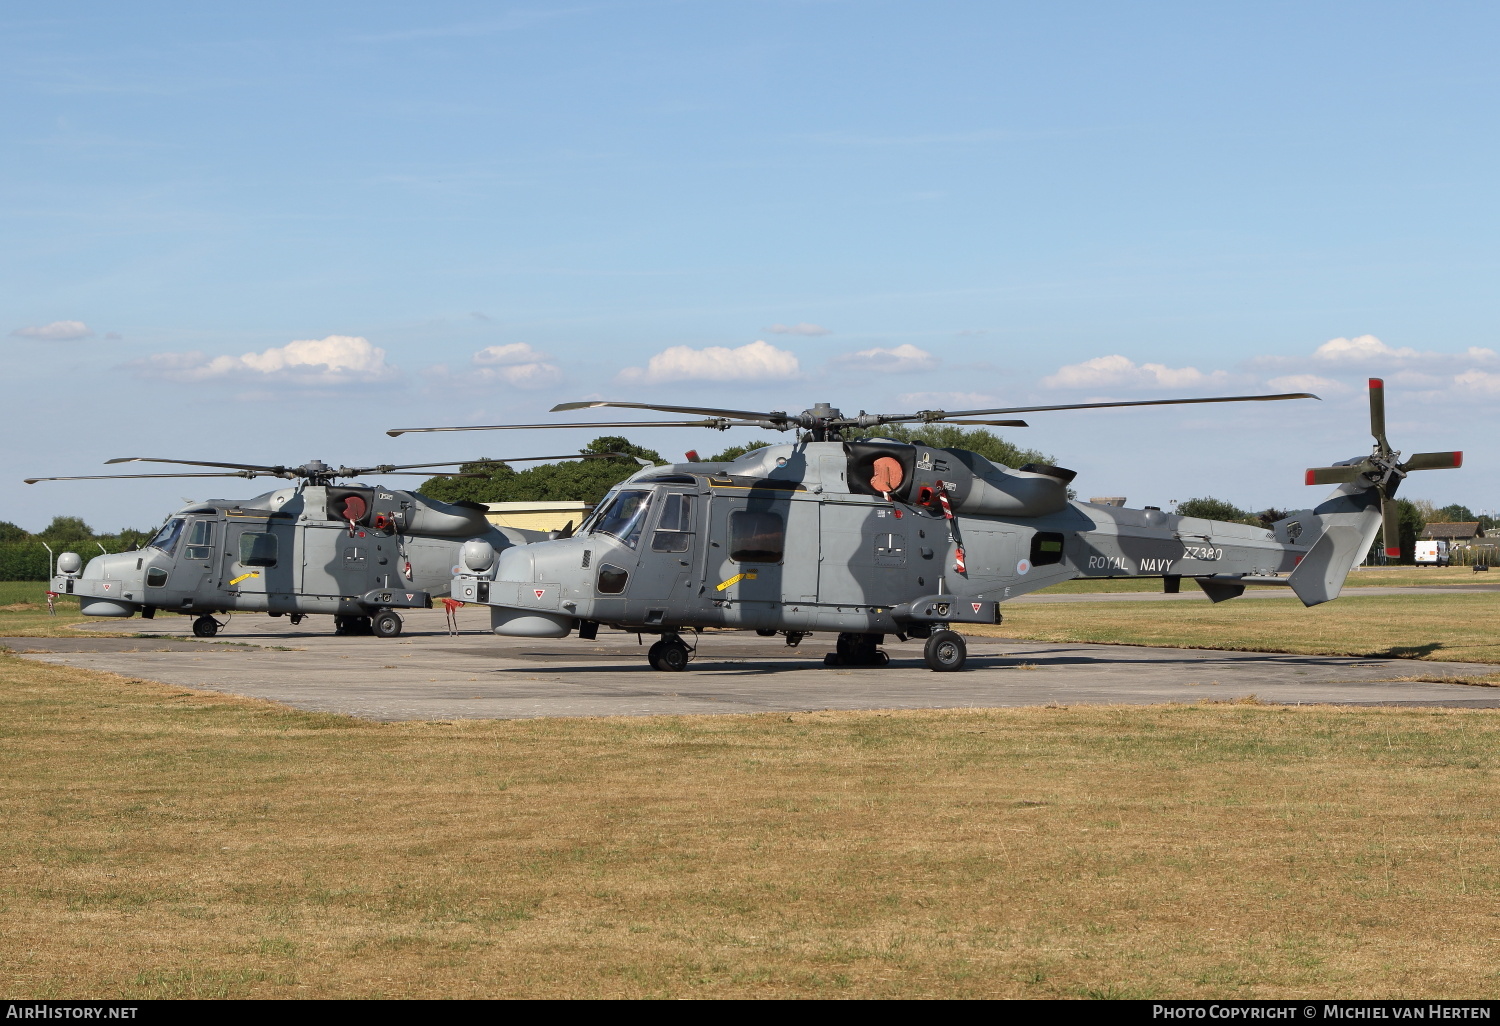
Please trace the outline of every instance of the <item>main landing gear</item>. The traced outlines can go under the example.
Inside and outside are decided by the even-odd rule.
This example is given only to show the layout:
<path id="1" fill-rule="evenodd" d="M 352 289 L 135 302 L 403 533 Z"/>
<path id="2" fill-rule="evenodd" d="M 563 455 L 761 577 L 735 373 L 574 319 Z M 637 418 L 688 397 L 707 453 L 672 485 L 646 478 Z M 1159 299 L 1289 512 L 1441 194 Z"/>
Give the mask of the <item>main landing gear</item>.
<path id="1" fill-rule="evenodd" d="M 372 616 L 334 616 L 335 635 L 342 636 L 373 636 L 385 638 L 392 638 L 400 635 L 403 628 L 403 621 L 395 611 L 388 609 L 380 609 Z"/>
<path id="2" fill-rule="evenodd" d="M 335 635 L 342 636 L 367 635 L 373 634 L 371 617 L 359 616 L 334 616 Z"/>
<path id="3" fill-rule="evenodd" d="M 844 666 L 881 667 L 887 666 L 890 661 L 889 655 L 877 647 L 884 641 L 884 634 L 839 633 L 836 645 L 836 651 L 825 655 L 824 665 L 829 667 Z"/>
<path id="4" fill-rule="evenodd" d="M 648 660 L 653 668 L 659 671 L 680 672 L 686 668 L 693 652 L 676 634 L 668 634 L 652 645 L 648 652 Z"/>
<path id="5" fill-rule="evenodd" d="M 889 655 L 878 648 L 885 638 L 882 634 L 840 633 L 838 637 L 836 651 L 825 655 L 824 665 L 831 667 L 883 667 L 890 663 Z M 962 636 L 942 625 L 934 625 L 928 633 L 924 648 L 924 661 L 932 671 L 949 672 L 961 670 L 967 661 L 966 645 Z"/>
<path id="6" fill-rule="evenodd" d="M 204 614 L 194 618 L 192 628 L 195 636 L 205 638 L 214 637 L 222 626 L 212 615 Z"/>
<path id="7" fill-rule="evenodd" d="M 925 643 L 924 658 L 928 667 L 934 671 L 956 671 L 962 669 L 966 661 L 966 645 L 962 636 L 951 630 L 944 628 L 933 630 Z"/>

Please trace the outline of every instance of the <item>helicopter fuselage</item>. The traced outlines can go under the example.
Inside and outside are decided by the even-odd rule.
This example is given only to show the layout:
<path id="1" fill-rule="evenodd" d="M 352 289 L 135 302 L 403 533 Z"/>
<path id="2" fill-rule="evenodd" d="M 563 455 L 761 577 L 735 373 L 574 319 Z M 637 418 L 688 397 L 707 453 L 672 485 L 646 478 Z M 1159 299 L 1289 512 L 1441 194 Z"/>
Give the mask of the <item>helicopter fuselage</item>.
<path id="1" fill-rule="evenodd" d="M 1302 571 L 1298 595 L 1309 604 L 1335 596 L 1349 565 L 1335 566 L 1370 540 L 1370 500 L 1349 486 L 1322 506 L 1264 528 L 1069 500 L 1071 472 L 1052 467 L 1005 468 L 970 453 L 887 441 L 808 442 L 760 448 L 729 464 L 688 464 L 649 468 L 616 487 L 574 537 L 468 558 L 452 587 L 455 598 L 491 605 L 493 632 L 509 636 L 562 637 L 578 626 L 585 637 L 602 625 L 663 634 L 700 628 L 735 627 L 770 631 L 916 635 L 952 623 L 997 623 L 1003 601 L 1076 577 L 1162 577 L 1171 591 L 1182 576 L 1197 578 L 1215 601 L 1242 593 L 1246 584 L 1285 585 L 1320 541 L 1317 557 Z"/>
<path id="2" fill-rule="evenodd" d="M 149 544 L 138 550 L 95 557 L 79 572 L 61 572 L 52 580 L 53 591 L 78 597 L 84 615 L 109 617 L 152 616 L 158 610 L 204 615 L 240 611 L 361 617 L 381 610 L 431 606 L 433 597 L 447 595 L 459 549 L 465 540 L 478 537 L 499 550 L 533 539 L 520 532 L 491 526 L 481 509 L 438 502 L 417 493 L 355 484 L 287 487 L 240 502 L 213 500 L 192 504 L 171 515 Z"/>

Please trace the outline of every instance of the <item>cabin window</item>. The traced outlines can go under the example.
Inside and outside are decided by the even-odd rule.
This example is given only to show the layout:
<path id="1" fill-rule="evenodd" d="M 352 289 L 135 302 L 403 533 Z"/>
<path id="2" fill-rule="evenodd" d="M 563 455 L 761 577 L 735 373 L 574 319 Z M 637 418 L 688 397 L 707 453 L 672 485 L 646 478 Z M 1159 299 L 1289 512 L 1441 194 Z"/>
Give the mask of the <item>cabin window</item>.
<path id="1" fill-rule="evenodd" d="M 729 515 L 730 557 L 733 562 L 778 563 L 783 559 L 785 539 L 785 522 L 779 513 L 763 510 L 736 510 Z"/>
<path id="2" fill-rule="evenodd" d="M 652 550 L 656 552 L 673 553 L 687 552 L 690 547 L 692 534 L 692 496 L 685 494 L 667 494 L 664 498 L 663 512 L 652 540 Z"/>
<path id="3" fill-rule="evenodd" d="M 146 577 L 146 583 L 148 587 L 164 587 L 168 579 L 168 574 L 167 570 L 157 567 L 152 567 L 147 570 Z"/>
<path id="4" fill-rule="evenodd" d="M 635 490 L 617 492 L 594 524 L 593 531 L 614 537 L 633 548 L 639 543 L 653 495 L 650 491 Z"/>
<path id="5" fill-rule="evenodd" d="M 1033 566 L 1042 566 L 1061 562 L 1063 558 L 1064 537 L 1061 533 L 1039 532 L 1032 537 L 1030 560 Z"/>
<path id="6" fill-rule="evenodd" d="M 628 579 L 628 571 L 608 563 L 601 564 L 597 580 L 597 587 L 599 592 L 605 594 L 618 594 L 624 592 Z"/>
<path id="7" fill-rule="evenodd" d="M 181 518 L 173 518 L 158 531 L 157 535 L 147 544 L 169 555 L 173 554 L 179 542 L 185 520 Z"/>
<path id="8" fill-rule="evenodd" d="M 194 523 L 188 539 L 188 546 L 185 552 L 186 558 L 192 560 L 207 560 L 212 559 L 212 550 L 214 522 L 201 520 Z"/>
<path id="9" fill-rule="evenodd" d="M 245 566 L 273 567 L 277 564 L 278 548 L 276 537 L 269 533 L 252 533 L 248 532 L 241 535 L 239 542 L 240 563 Z"/>

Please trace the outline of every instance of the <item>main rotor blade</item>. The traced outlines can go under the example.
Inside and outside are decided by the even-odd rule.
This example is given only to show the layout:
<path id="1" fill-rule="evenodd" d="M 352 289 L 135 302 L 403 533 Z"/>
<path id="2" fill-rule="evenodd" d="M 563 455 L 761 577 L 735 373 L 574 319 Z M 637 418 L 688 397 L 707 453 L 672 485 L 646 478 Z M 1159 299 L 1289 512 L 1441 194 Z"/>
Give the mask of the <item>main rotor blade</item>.
<path id="1" fill-rule="evenodd" d="M 930 411 L 941 415 L 936 419 L 943 420 L 959 417 L 977 417 L 1020 413 L 1058 411 L 1063 410 L 1217 403 L 1248 401 L 1277 401 L 1308 398 L 1319 399 L 1317 395 L 1310 393 L 1286 393 L 1282 394 L 1153 400 L 1037 406 L 959 411 Z M 924 419 L 919 414 L 909 419 Z"/>
<path id="2" fill-rule="evenodd" d="M 1354 465 L 1321 467 L 1317 468 L 1309 468 L 1306 472 L 1305 484 L 1310 485 L 1340 484 L 1356 480 L 1360 475 L 1371 467 L 1367 462 Z"/>
<path id="3" fill-rule="evenodd" d="M 1463 455 L 1462 451 L 1452 452 L 1420 453 L 1414 454 L 1405 462 L 1399 466 L 1399 470 L 1406 471 L 1437 469 L 1449 469 L 1461 467 Z"/>
<path id="4" fill-rule="evenodd" d="M 604 401 L 582 401 L 558 404 L 548 412 L 560 412 L 607 407 L 639 409 L 673 413 L 696 414 L 721 418 L 758 420 L 787 418 L 787 414 L 783 411 L 772 413 L 697 407 L 660 405 L 630 402 Z"/>
<path id="5" fill-rule="evenodd" d="M 1386 425 L 1383 382 L 1380 378 L 1368 378 L 1370 414 L 1370 430 L 1376 441 L 1379 449 L 1383 453 L 1389 453 L 1391 449 L 1386 436 Z"/>
<path id="6" fill-rule="evenodd" d="M 1401 554 L 1400 543 L 1400 512 L 1398 504 L 1393 500 L 1382 497 L 1382 533 L 1385 555 L 1389 558 L 1399 558 Z"/>
<path id="7" fill-rule="evenodd" d="M 607 453 L 578 453 L 529 457 L 489 458 L 406 465 L 381 465 L 359 469 L 353 472 L 359 474 L 388 474 L 400 471 L 451 466 L 460 466 L 476 464 L 497 464 L 517 462 L 612 458 L 628 458 L 629 454 L 613 452 Z"/>
<path id="8" fill-rule="evenodd" d="M 594 428 L 684 427 L 703 427 L 721 430 L 741 426 L 783 429 L 761 421 L 733 422 L 727 420 L 711 419 L 699 421 L 615 422 L 519 424 L 390 429 L 386 432 L 388 436 L 396 437 L 406 433 L 418 433 L 499 430 Z"/>
<path id="9" fill-rule="evenodd" d="M 232 463 L 211 462 L 141 457 L 123 457 L 106 460 L 105 465 L 118 464 L 128 462 L 149 462 L 222 468 L 262 472 L 274 474 L 290 469 L 284 466 L 251 465 Z"/>
<path id="10" fill-rule="evenodd" d="M 237 473 L 181 473 L 98 475 L 54 477 L 43 477 L 24 479 L 24 483 L 31 484 L 46 481 L 96 480 L 113 479 L 168 478 L 231 477 L 252 479 L 262 475 L 254 471 L 246 471 Z"/>
<path id="11" fill-rule="evenodd" d="M 933 422 L 937 424 L 980 425 L 1018 427 L 1029 427 L 1028 422 L 1023 420 L 951 420 L 944 418 L 943 420 Z"/>

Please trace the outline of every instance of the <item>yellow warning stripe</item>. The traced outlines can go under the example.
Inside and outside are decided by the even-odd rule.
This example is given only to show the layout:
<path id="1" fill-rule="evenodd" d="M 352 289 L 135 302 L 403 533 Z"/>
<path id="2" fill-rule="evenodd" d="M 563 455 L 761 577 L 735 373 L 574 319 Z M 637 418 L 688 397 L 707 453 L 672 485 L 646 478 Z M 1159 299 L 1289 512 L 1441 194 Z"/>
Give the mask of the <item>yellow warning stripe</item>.
<path id="1" fill-rule="evenodd" d="M 722 592 L 733 585 L 743 580 L 757 580 L 757 571 L 749 571 L 734 576 L 724 581 L 716 586 L 718 591 Z"/>
<path id="2" fill-rule="evenodd" d="M 248 578 L 256 578 L 260 576 L 259 572 L 255 572 L 251 571 L 240 575 L 232 579 L 229 583 L 231 586 L 236 585 Z"/>

